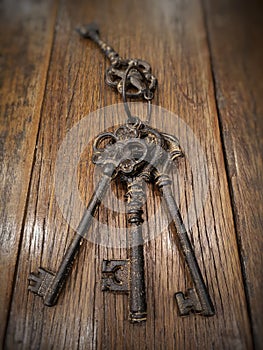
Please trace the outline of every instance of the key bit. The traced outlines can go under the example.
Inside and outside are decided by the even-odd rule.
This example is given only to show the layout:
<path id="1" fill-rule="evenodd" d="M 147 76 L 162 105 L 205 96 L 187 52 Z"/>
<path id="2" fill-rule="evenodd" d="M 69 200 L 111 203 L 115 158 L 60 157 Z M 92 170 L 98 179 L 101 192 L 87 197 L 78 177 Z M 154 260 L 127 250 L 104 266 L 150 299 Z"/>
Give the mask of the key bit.
<path id="1" fill-rule="evenodd" d="M 129 271 L 128 273 L 129 265 L 129 261 L 128 259 L 126 260 L 103 260 L 102 269 L 102 291 L 108 291 L 115 292 L 128 293 L 129 289 Z"/>
<path id="2" fill-rule="evenodd" d="M 30 283 L 28 289 L 41 297 L 43 297 L 45 305 L 50 306 L 55 305 L 62 289 L 72 268 L 74 261 L 79 251 L 85 236 L 91 224 L 93 218 L 110 183 L 115 166 L 113 164 L 109 164 L 104 168 L 104 173 L 90 201 L 71 243 L 67 249 L 66 253 L 63 258 L 58 270 L 56 273 L 51 272 L 41 267 L 39 269 L 37 274 L 31 273 L 29 276 Z"/>
<path id="3" fill-rule="evenodd" d="M 184 294 L 180 292 L 175 293 L 175 297 L 177 302 L 178 307 L 180 316 L 185 316 L 190 314 L 190 312 L 198 313 L 202 313 L 203 309 L 200 303 L 199 298 L 194 289 L 188 289 L 186 293 Z"/>
<path id="4" fill-rule="evenodd" d="M 205 284 L 189 238 L 177 204 L 171 190 L 171 184 L 172 182 L 168 174 L 168 169 L 174 156 L 169 156 L 166 161 L 162 165 L 162 170 L 155 170 L 155 182 L 163 198 L 170 217 L 175 228 L 178 237 L 179 247 L 183 254 L 195 287 L 195 290 L 189 289 L 185 299 L 183 292 L 176 293 L 175 297 L 177 302 L 180 314 L 184 315 L 189 313 L 189 309 L 196 312 L 200 313 L 205 316 L 214 316 L 214 307 L 208 291 Z M 198 302 L 196 299 L 196 294 L 198 297 Z"/>
<path id="5" fill-rule="evenodd" d="M 29 276 L 28 280 L 29 280 L 31 284 L 29 284 L 28 289 L 29 290 L 34 293 L 37 294 L 42 297 L 45 298 L 46 295 L 48 291 L 49 286 L 51 285 L 55 275 L 53 272 L 47 270 L 40 267 L 38 270 L 38 274 L 31 273 Z"/>

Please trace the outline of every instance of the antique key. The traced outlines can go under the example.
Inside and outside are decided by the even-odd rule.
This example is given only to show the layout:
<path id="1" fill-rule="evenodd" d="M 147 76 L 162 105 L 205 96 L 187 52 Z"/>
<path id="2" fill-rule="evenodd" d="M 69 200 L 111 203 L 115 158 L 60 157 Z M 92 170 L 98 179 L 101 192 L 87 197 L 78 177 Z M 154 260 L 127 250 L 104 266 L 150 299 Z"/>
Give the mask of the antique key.
<path id="1" fill-rule="evenodd" d="M 32 273 L 29 276 L 30 283 L 27 289 L 44 298 L 44 304 L 48 306 L 52 306 L 56 304 L 58 298 L 64 284 L 71 269 L 76 256 L 81 246 L 83 239 L 91 224 L 92 218 L 95 214 L 97 209 L 100 204 L 102 199 L 106 192 L 109 185 L 114 168 L 114 164 L 107 164 L 104 169 L 104 173 L 93 195 L 78 227 L 75 235 L 65 254 L 57 272 L 55 273 L 41 267 L 38 270 L 38 274 Z"/>
<path id="2" fill-rule="evenodd" d="M 71 270 L 73 263 L 82 243 L 83 239 L 88 231 L 92 221 L 92 217 L 95 215 L 103 197 L 106 193 L 107 189 L 114 174 L 117 168 L 122 166 L 122 162 L 126 162 L 125 158 L 121 157 L 121 153 L 126 151 L 119 148 L 113 147 L 108 146 L 108 156 L 103 163 L 103 175 L 99 182 L 79 225 L 76 233 L 72 241 L 65 254 L 57 272 L 55 273 L 41 267 L 38 269 L 38 274 L 32 273 L 29 276 L 30 285 L 29 285 L 28 289 L 44 298 L 44 305 L 51 306 L 55 305 L 69 273 Z M 94 155 L 93 159 L 94 163 L 101 164 L 98 155 L 99 150 L 98 143 L 101 142 L 110 137 L 111 133 L 105 133 L 103 136 L 96 139 L 93 146 L 94 151 Z"/>
<path id="3" fill-rule="evenodd" d="M 103 279 L 102 290 L 125 293 L 129 293 L 129 318 L 131 322 L 140 322 L 146 320 L 146 299 L 144 275 L 144 262 L 142 228 L 142 206 L 144 201 L 145 195 L 144 189 L 145 183 L 143 176 L 143 170 L 148 159 L 152 153 L 152 148 L 145 141 L 139 137 L 139 132 L 136 127 L 139 123 L 122 126 L 113 133 L 102 133 L 95 141 L 94 149 L 95 153 L 93 159 L 95 163 L 101 166 L 106 162 L 109 156 L 108 150 L 112 147 L 120 149 L 120 156 L 124 158 L 118 169 L 122 181 L 126 183 L 127 188 L 128 208 L 129 238 L 129 250 L 128 259 L 124 260 L 112 260 L 108 261 L 104 260 L 102 269 Z M 100 144 L 105 141 L 106 137 L 111 139 L 105 148 L 101 148 Z"/>
<path id="4" fill-rule="evenodd" d="M 206 287 L 198 264 L 183 221 L 171 189 L 171 182 L 168 172 L 168 168 L 170 164 L 169 156 L 162 166 L 162 171 L 155 171 L 155 183 L 160 191 L 166 205 L 169 214 L 177 233 L 180 248 L 182 251 L 189 269 L 190 274 L 194 283 L 195 289 L 188 289 L 187 293 L 177 292 L 175 295 L 180 315 L 183 316 L 187 315 L 191 312 L 200 313 L 205 316 L 210 316 L 214 315 L 214 307 Z M 172 155 L 171 160 L 175 159 Z"/>
<path id="5" fill-rule="evenodd" d="M 131 322 L 138 322 L 146 320 L 147 311 L 146 308 L 146 297 L 144 275 L 144 259 L 142 229 L 142 225 L 143 221 L 142 216 L 143 213 L 142 208 L 143 200 L 145 196 L 145 180 L 140 176 L 128 179 L 127 180 L 128 214 L 129 232 L 129 248 L 128 259 L 124 260 L 104 260 L 102 269 L 103 275 L 103 284 L 102 291 L 123 292 L 129 294 L 129 318 Z"/>
<path id="6" fill-rule="evenodd" d="M 141 97 L 150 100 L 154 97 L 153 93 L 157 85 L 157 80 L 151 73 L 151 67 L 149 63 L 140 59 L 122 59 L 119 55 L 113 48 L 102 41 L 99 35 L 99 30 L 97 24 L 93 23 L 88 25 L 79 27 L 77 30 L 82 37 L 92 39 L 100 48 L 110 61 L 111 65 L 106 71 L 105 78 L 106 83 L 110 86 L 117 89 L 119 93 L 123 93 L 123 84 L 125 76 L 127 75 L 127 80 L 125 90 L 125 95 L 130 98 L 137 98 Z M 132 67 L 136 66 L 140 69 L 131 71 L 131 74 L 126 75 L 128 67 Z"/>
<path id="7" fill-rule="evenodd" d="M 92 197 L 69 247 L 56 274 L 40 266 L 38 274 L 31 273 L 29 277 L 30 283 L 29 290 L 43 297 L 45 305 L 51 306 L 55 304 L 71 269 L 75 258 L 83 242 L 83 238 L 87 236 L 91 223 L 111 181 L 119 179 L 126 184 L 127 190 L 128 252 L 127 260 L 102 260 L 102 291 L 126 293 L 129 298 L 129 321 L 134 322 L 140 322 L 146 320 L 147 314 L 147 306 L 144 273 L 144 260 L 142 228 L 143 220 L 143 205 L 145 198 L 145 185 L 150 182 L 154 183 L 162 196 L 173 224 L 176 230 L 180 249 L 183 253 L 192 279 L 194 283 L 194 288 L 188 290 L 185 294 L 181 292 L 175 293 L 175 297 L 180 315 L 188 315 L 191 311 L 206 316 L 212 316 L 214 312 L 214 307 L 204 281 L 179 210 L 171 190 L 171 180 L 169 176 L 169 169 L 172 161 L 183 155 L 178 140 L 173 136 L 153 128 L 139 118 L 132 115 L 127 103 L 126 98 L 142 98 L 148 102 L 148 112 L 147 119 L 150 119 L 151 112 L 150 103 L 157 85 L 157 80 L 151 73 L 151 68 L 148 62 L 138 59 L 123 59 L 108 45 L 100 39 L 98 27 L 94 23 L 80 27 L 77 31 L 85 38 L 92 39 L 101 49 L 110 60 L 111 66 L 107 69 L 105 79 L 107 84 L 115 88 L 122 94 L 125 111 L 128 117 L 126 123 L 111 132 L 103 132 L 96 137 L 93 144 L 93 163 L 102 168 L 102 177 Z"/>

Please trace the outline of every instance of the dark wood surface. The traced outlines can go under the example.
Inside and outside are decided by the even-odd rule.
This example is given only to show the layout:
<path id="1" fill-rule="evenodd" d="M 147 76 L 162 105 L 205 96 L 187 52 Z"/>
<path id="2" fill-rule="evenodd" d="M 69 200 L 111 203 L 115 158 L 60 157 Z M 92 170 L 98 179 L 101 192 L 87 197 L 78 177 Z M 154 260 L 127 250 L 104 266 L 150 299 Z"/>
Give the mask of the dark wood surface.
<path id="1" fill-rule="evenodd" d="M 263 105 L 261 101 L 263 94 L 263 83 L 261 78 L 263 74 L 263 52 L 261 48 L 262 28 L 262 18 L 263 4 L 258 1 L 248 3 L 236 1 L 221 1 L 206 2 L 206 14 L 214 77 L 216 86 L 216 96 L 228 177 L 235 224 L 248 303 L 248 309 L 255 338 L 255 344 L 257 348 L 263 347 L 262 329 L 263 325 L 262 320 L 263 307 L 262 288 L 262 276 L 263 256 L 262 252 L 263 196 L 262 188 L 263 122 Z"/>
<path id="2" fill-rule="evenodd" d="M 82 0 L 44 1 L 23 0 L 18 3 L 6 0 L 1 2 L 1 48 L 0 65 L 2 181 L 1 192 L 1 287 L 0 291 L 1 319 L 1 340 L 5 349 L 248 349 L 263 347 L 262 330 L 262 180 L 262 62 L 263 54 L 261 42 L 263 32 L 261 21 L 262 6 L 255 1 L 249 2 L 233 0 L 197 1 L 101 1 L 96 4 Z M 205 204 L 197 222 L 189 232 L 203 274 L 216 307 L 216 315 L 210 318 L 198 316 L 179 317 L 173 293 L 191 286 L 191 281 L 174 241 L 174 232 L 168 227 L 158 234 L 163 224 L 164 210 L 156 218 L 153 226 L 145 225 L 144 229 L 157 237 L 145 244 L 148 322 L 138 325 L 128 323 L 127 296 L 102 293 L 100 283 L 102 258 L 127 258 L 125 249 L 109 248 L 86 241 L 57 306 L 50 308 L 43 306 L 42 300 L 27 291 L 27 276 L 41 265 L 55 271 L 74 232 L 65 221 L 56 200 L 54 184 L 55 164 L 59 149 L 68 131 L 88 114 L 98 109 L 121 101 L 121 97 L 104 84 L 104 73 L 108 63 L 93 43 L 81 39 L 74 30 L 77 25 L 95 20 L 99 23 L 103 37 L 124 57 L 139 57 L 150 62 L 159 84 L 155 103 L 177 114 L 191 129 L 198 140 L 206 157 L 208 192 Z M 181 213 L 187 218 L 186 208 L 194 193 L 195 185 L 186 160 L 178 162 L 178 174 L 173 173 L 174 191 L 179 192 Z M 80 158 L 78 176 L 81 199 L 87 203 L 93 191 L 90 143 Z M 98 217 L 114 231 L 114 226 L 123 224 L 124 218 L 102 208 Z M 159 197 L 150 189 L 146 205 L 147 213 L 154 213 L 161 205 Z M 152 119 L 153 126 L 161 126 L 171 133 L 176 129 L 174 119 L 159 121 Z M 103 131 L 106 121 L 103 112 L 97 125 L 88 119 L 90 131 Z M 177 135 L 182 141 L 186 135 L 186 130 L 180 129 Z M 112 186 L 113 193 L 122 196 L 124 191 Z M 123 115 L 116 115 L 114 124 L 123 121 Z M 70 177 L 70 173 L 61 173 L 61 178 Z"/>

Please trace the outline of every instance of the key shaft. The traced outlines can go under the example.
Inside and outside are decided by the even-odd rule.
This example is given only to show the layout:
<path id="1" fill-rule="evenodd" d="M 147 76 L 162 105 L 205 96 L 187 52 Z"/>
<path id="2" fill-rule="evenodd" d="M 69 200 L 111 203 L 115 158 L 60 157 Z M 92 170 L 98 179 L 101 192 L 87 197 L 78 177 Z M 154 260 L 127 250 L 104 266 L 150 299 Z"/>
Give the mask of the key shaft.
<path id="1" fill-rule="evenodd" d="M 214 315 L 214 307 L 204 281 L 198 264 L 189 238 L 178 207 L 174 197 L 172 193 L 171 186 L 171 181 L 167 175 L 160 175 L 156 181 L 163 198 L 177 233 L 179 244 L 184 256 L 189 269 L 190 274 L 192 278 L 201 307 L 201 312 L 204 316 L 210 316 Z M 195 310 L 199 312 L 200 310 Z"/>
<path id="2" fill-rule="evenodd" d="M 137 177 L 138 178 L 133 178 L 128 181 L 128 190 L 127 194 L 128 198 L 128 212 L 129 234 L 129 241 L 130 279 L 129 304 L 129 317 L 131 322 L 140 322 L 146 320 L 147 312 L 147 308 L 145 287 L 144 266 L 144 251 L 143 246 L 144 242 L 142 234 L 142 225 L 143 221 L 142 214 L 143 214 L 142 207 L 145 197 L 145 182 L 143 178 Z"/>
<path id="3" fill-rule="evenodd" d="M 36 284 L 39 288 L 34 289 L 34 285 L 30 285 L 29 289 L 44 298 L 44 304 L 48 306 L 52 306 L 56 304 L 61 291 L 72 268 L 75 258 L 90 227 L 93 218 L 110 183 L 112 174 L 114 169 L 114 165 L 108 165 L 107 169 L 106 169 L 92 196 L 88 206 L 83 216 L 75 234 L 68 248 L 56 273 L 53 274 L 44 269 L 40 268 L 39 271 L 40 272 L 39 277 L 33 274 L 29 275 L 29 280 Z M 44 283 L 47 279 L 47 275 L 51 284 Z M 43 286 L 45 287 L 43 291 Z"/>

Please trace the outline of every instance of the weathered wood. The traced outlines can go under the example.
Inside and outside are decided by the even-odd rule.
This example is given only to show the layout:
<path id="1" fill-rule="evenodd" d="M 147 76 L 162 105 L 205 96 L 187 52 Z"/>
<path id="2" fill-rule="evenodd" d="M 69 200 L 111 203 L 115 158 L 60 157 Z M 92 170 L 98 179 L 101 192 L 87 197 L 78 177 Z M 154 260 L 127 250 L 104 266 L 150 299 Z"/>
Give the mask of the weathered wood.
<path id="1" fill-rule="evenodd" d="M 263 56 L 262 39 L 263 35 L 262 18 L 263 5 L 258 1 L 237 1 L 217 0 L 212 3 L 206 0 L 206 16 L 212 56 L 212 61 L 216 86 L 216 94 L 219 112 L 222 135 L 224 144 L 229 182 L 231 188 L 237 233 L 243 269 L 256 348 L 261 348 L 263 344 L 262 324 L 263 304 L 262 292 L 263 288 L 263 277 L 262 273 L 263 265 L 263 240 L 262 236 L 263 222 L 263 196 L 262 185 L 263 163 L 262 159 L 263 149 L 263 104 L 262 100 L 263 92 Z"/>
<path id="2" fill-rule="evenodd" d="M 49 69 L 28 203 L 12 305 L 6 340 L 6 348 L 43 349 L 49 348 L 88 349 L 102 348 L 109 349 L 173 349 L 251 349 L 251 337 L 227 181 L 217 116 L 207 41 L 202 9 L 199 3 L 193 0 L 173 2 L 165 1 L 159 2 L 115 1 L 114 6 L 106 0 L 101 1 L 96 4 L 81 0 L 73 1 L 67 0 L 60 3 L 54 44 Z M 87 242 L 82 253 L 76 263 L 69 280 L 57 306 L 50 308 L 44 307 L 41 299 L 27 292 L 27 275 L 41 265 L 53 269 L 57 267 L 73 234 L 62 216 L 54 194 L 54 169 L 59 147 L 68 130 L 88 113 L 98 108 L 121 101 L 114 91 L 104 85 L 103 74 L 108 63 L 94 45 L 78 37 L 74 30 L 76 25 L 98 19 L 104 37 L 122 55 L 142 58 L 150 62 L 159 82 L 157 104 L 175 112 L 189 125 L 200 142 L 207 159 L 207 169 L 208 193 L 204 208 L 197 223 L 190 232 L 198 260 L 216 308 L 216 315 L 208 319 L 197 316 L 179 318 L 173 294 L 192 285 L 176 247 L 173 243 L 176 233 L 169 229 L 158 235 L 166 213 L 162 210 L 155 218 L 155 225 L 143 229 L 158 236 L 146 244 L 145 248 L 148 318 L 146 323 L 138 325 L 129 323 L 127 319 L 128 311 L 127 296 L 101 293 L 101 259 L 126 258 L 126 249 L 108 248 Z M 192 174 L 187 161 L 182 160 L 178 166 L 178 180 L 181 187 L 174 186 L 174 191 L 180 194 L 180 208 L 187 221 L 186 206 L 191 200 L 195 183 L 191 182 Z M 89 166 L 91 158 L 90 143 L 80 159 L 78 176 L 80 195 L 87 203 L 93 188 L 93 167 Z M 115 232 L 114 226 L 124 225 L 124 217 L 103 208 L 99 213 L 99 219 L 109 224 L 109 230 Z M 105 116 L 102 112 L 99 120 L 88 118 L 90 129 L 95 133 L 103 130 L 108 118 L 114 118 L 115 125 L 126 117 L 122 115 Z M 156 212 L 160 206 L 160 198 L 150 190 L 146 209 L 149 216 Z M 152 118 L 152 124 L 172 133 L 175 128 L 175 120 L 159 120 Z M 183 140 L 189 136 L 183 127 L 177 136 Z M 124 191 L 113 186 L 113 192 L 123 196 Z M 61 179 L 71 177 L 72 173 L 60 173 Z M 108 195 L 108 207 L 114 207 L 112 197 Z M 97 235 L 101 234 L 94 225 L 94 230 Z M 177 177 L 174 172 L 173 177 L 176 183 Z"/>
<path id="3" fill-rule="evenodd" d="M 0 67 L 0 93 L 1 105 L 0 109 L 1 121 L 1 207 L 0 220 L 1 224 L 0 235 L 0 266 L 1 270 L 0 279 L 0 340 L 2 345 L 12 293 L 13 280 L 17 261 L 27 197 L 39 123 L 41 106 L 44 92 L 52 40 L 54 33 L 54 21 L 56 13 L 56 4 L 52 1 L 46 1 L 41 4 L 31 1 L 24 2 L 2 1 L 0 5 L 1 13 L 0 30 L 1 34 L 0 43 L 1 48 Z"/>

